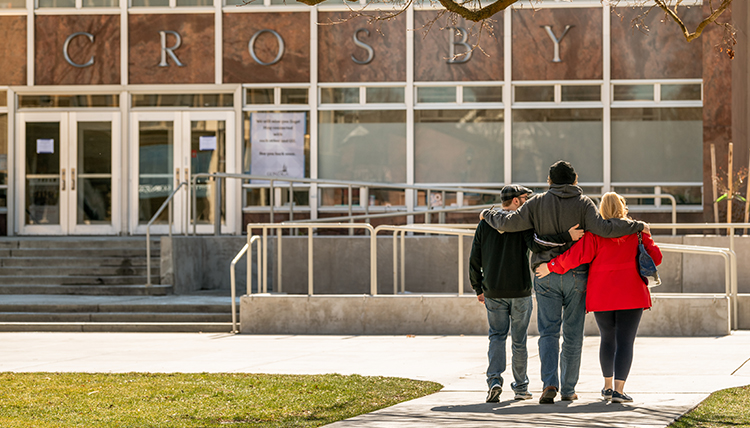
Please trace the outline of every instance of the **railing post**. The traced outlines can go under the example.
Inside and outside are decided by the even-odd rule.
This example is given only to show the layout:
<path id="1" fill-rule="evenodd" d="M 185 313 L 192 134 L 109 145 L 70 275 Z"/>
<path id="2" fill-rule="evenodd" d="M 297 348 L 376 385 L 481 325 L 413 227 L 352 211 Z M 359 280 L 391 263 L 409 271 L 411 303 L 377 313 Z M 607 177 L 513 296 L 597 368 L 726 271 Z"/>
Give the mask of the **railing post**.
<path id="1" fill-rule="evenodd" d="M 353 199 L 352 190 L 352 186 L 353 185 L 349 184 L 348 189 L 348 215 L 351 217 L 352 215 L 352 207 Z M 349 228 L 349 234 L 350 236 L 354 234 L 353 228 Z M 354 222 L 350 217 L 349 223 L 353 223 Z"/>
<path id="2" fill-rule="evenodd" d="M 463 242 L 462 235 L 459 234 L 457 237 L 458 241 L 458 276 L 459 274 L 458 283 L 458 295 L 461 296 L 463 295 L 464 287 L 464 259 Z"/>
<path id="3" fill-rule="evenodd" d="M 307 259 L 308 265 L 308 296 L 313 296 L 313 282 L 314 278 L 313 269 L 313 234 L 308 232 L 308 255 Z"/>
<path id="4" fill-rule="evenodd" d="M 193 236 L 195 236 L 197 231 L 197 176 L 192 177 L 191 198 L 191 205 L 190 209 L 192 214 Z"/>
<path id="5" fill-rule="evenodd" d="M 262 228 L 262 259 L 263 264 L 262 268 L 263 276 L 263 283 L 258 285 L 259 293 L 266 293 L 268 284 L 268 247 L 267 249 L 268 241 L 268 231 L 267 226 L 263 225 Z"/>
<path id="6" fill-rule="evenodd" d="M 398 230 L 394 230 L 393 233 L 393 293 L 394 295 L 398 294 L 398 249 L 397 251 L 398 243 L 398 239 L 397 239 L 399 232 Z"/>
<path id="7" fill-rule="evenodd" d="M 147 244 L 147 272 L 146 287 L 150 287 L 152 285 L 151 282 L 151 251 L 150 232 L 150 228 L 147 224 L 146 232 Z"/>
<path id="8" fill-rule="evenodd" d="M 406 230 L 401 230 L 401 250 L 400 254 L 401 258 L 401 293 L 405 293 L 405 255 L 405 238 Z"/>
<path id="9" fill-rule="evenodd" d="M 214 236 L 219 236 L 221 232 L 221 208 L 222 200 L 221 196 L 222 188 L 222 177 L 218 176 L 215 179 L 215 191 L 214 204 L 215 202 L 214 211 Z"/>
<path id="10" fill-rule="evenodd" d="M 276 229 L 277 233 L 277 286 L 273 288 L 275 292 L 282 292 L 282 231 L 281 227 Z"/>
<path id="11" fill-rule="evenodd" d="M 268 223 L 273 223 L 273 214 L 275 202 L 274 200 L 274 196 L 276 192 L 274 188 L 273 187 L 273 180 L 268 180 L 269 184 L 268 191 L 268 203 L 271 207 L 271 219 Z"/>
<path id="12" fill-rule="evenodd" d="M 370 293 L 373 297 L 378 294 L 377 281 L 377 234 L 375 230 L 371 225 L 367 225 L 370 232 Z"/>
<path id="13" fill-rule="evenodd" d="M 442 200 L 441 208 L 445 209 L 446 205 L 446 192 L 442 190 L 442 194 L 441 202 Z M 445 212 L 441 212 L 439 215 L 439 223 L 444 225 L 445 221 Z"/>

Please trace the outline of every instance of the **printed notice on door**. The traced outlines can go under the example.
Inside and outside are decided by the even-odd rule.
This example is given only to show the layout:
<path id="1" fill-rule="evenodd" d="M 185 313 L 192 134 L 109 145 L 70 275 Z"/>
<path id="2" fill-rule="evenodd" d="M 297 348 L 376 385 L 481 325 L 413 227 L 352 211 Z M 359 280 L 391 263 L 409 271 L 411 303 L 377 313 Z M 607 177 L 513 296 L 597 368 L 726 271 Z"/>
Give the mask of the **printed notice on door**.
<path id="1" fill-rule="evenodd" d="M 277 177 L 304 178 L 305 172 L 304 144 L 306 125 L 306 113 L 301 112 L 297 113 L 251 113 L 251 174 Z"/>
<path id="2" fill-rule="evenodd" d="M 36 154 L 54 154 L 54 139 L 36 139 Z"/>

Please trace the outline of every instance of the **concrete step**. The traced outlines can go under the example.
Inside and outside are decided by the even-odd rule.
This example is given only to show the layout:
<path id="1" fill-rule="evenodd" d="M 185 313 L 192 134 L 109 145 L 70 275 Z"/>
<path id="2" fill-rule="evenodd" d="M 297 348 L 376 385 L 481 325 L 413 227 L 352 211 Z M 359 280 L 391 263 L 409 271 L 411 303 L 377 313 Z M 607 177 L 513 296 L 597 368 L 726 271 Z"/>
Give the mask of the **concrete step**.
<path id="1" fill-rule="evenodd" d="M 51 266 L 67 266 L 71 267 L 80 266 L 117 267 L 144 267 L 148 264 L 145 255 L 142 257 L 106 257 L 86 258 L 66 257 L 62 255 L 58 257 L 24 257 L 0 258 L 0 266 L 5 267 L 28 267 Z M 160 264 L 160 259 L 158 255 L 152 258 L 152 269 L 157 268 Z"/>
<path id="2" fill-rule="evenodd" d="M 27 277 L 62 276 L 106 276 L 110 277 L 117 276 L 142 276 L 145 280 L 147 273 L 147 266 L 117 266 L 110 267 L 88 266 L 51 265 L 45 263 L 42 267 L 36 266 L 10 267 L 0 267 L 0 277 L 16 277 L 23 276 Z M 159 278 L 159 263 L 152 264 L 151 271 L 152 278 Z"/>
<path id="3" fill-rule="evenodd" d="M 111 276 L 101 275 L 90 276 L 80 275 L 39 275 L 31 276 L 16 275 L 12 276 L 0 276 L 0 286 L 5 285 L 103 285 L 121 285 L 146 284 L 146 275 L 141 276 L 137 275 L 127 276 L 115 275 Z M 159 283 L 160 277 L 152 273 L 152 283 Z"/>
<path id="4" fill-rule="evenodd" d="M 51 238 L 46 237 L 42 238 L 6 238 L 0 239 L 0 249 L 27 249 L 44 248 L 51 249 L 58 248 L 62 249 L 83 248 L 119 248 L 146 249 L 146 239 L 137 237 L 67 237 Z M 160 249 L 160 239 L 151 239 L 151 245 L 152 251 Z"/>
<path id="5" fill-rule="evenodd" d="M 184 296 L 169 295 L 161 296 L 112 296 L 90 295 L 5 295 L 0 300 L 0 331 L 59 331 L 82 332 L 228 332 L 232 331 L 231 316 L 231 301 L 229 296 L 213 293 Z M 239 301 L 235 309 L 239 311 Z"/>
<path id="6" fill-rule="evenodd" d="M 214 322 L 231 323 L 231 313 L 228 307 L 225 313 L 218 313 L 186 312 L 182 313 L 144 312 L 84 312 L 80 313 L 72 312 L 0 312 L 0 323 L 4 322 L 49 323 L 82 322 L 119 323 L 192 323 Z"/>
<path id="7" fill-rule="evenodd" d="M 230 333 L 232 330 L 232 323 L 214 323 L 210 322 L 200 323 L 109 323 L 86 322 L 52 323 L 1 322 L 0 325 L 0 331 L 5 332 L 133 332 L 156 333 L 172 332 L 175 333 L 185 332 L 202 333 Z"/>
<path id="8" fill-rule="evenodd" d="M 60 257 L 64 255 L 66 257 L 89 258 L 112 257 L 146 257 L 146 249 L 108 247 L 106 248 L 74 248 L 70 249 L 62 248 L 55 249 L 43 248 L 35 248 L 31 249 L 27 248 L 6 250 L 8 249 L 0 250 L 0 257 L 35 257 L 39 258 L 46 257 Z M 159 251 L 152 252 L 152 258 L 159 256 Z"/>
<path id="9" fill-rule="evenodd" d="M 119 285 L 56 285 L 32 284 L 20 285 L 16 284 L 8 285 L 0 285 L 0 295 L 78 295 L 101 296 L 163 296 L 172 292 L 172 286 L 155 284 L 146 288 L 145 283 L 138 285 L 127 284 Z"/>

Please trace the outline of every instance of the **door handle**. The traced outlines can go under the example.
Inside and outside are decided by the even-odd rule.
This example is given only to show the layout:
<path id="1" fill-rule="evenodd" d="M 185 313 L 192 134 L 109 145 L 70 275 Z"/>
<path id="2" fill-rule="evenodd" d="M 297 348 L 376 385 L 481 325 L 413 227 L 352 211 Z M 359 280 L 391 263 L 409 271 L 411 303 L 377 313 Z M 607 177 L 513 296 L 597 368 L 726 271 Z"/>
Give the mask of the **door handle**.
<path id="1" fill-rule="evenodd" d="M 75 168 L 71 168 L 71 190 L 74 191 L 75 191 L 76 181 L 75 172 Z"/>
<path id="2" fill-rule="evenodd" d="M 180 177 L 180 168 L 176 168 L 175 177 L 175 178 L 178 184 L 179 183 Z"/>
<path id="3" fill-rule="evenodd" d="M 189 169 L 187 168 L 186 167 L 184 171 L 185 181 L 189 183 L 190 179 Z"/>
<path id="4" fill-rule="evenodd" d="M 66 185 L 65 181 L 66 171 L 63 167 L 63 169 L 61 169 L 61 190 L 65 190 Z"/>

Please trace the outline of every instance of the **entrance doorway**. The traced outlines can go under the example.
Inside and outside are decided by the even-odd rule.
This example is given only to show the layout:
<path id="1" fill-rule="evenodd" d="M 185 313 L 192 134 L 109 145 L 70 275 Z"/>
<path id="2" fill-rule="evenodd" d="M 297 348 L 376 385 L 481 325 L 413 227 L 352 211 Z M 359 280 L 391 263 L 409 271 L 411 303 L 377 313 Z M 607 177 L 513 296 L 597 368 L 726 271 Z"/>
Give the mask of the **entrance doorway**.
<path id="1" fill-rule="evenodd" d="M 139 111 L 132 113 L 130 137 L 135 141 L 131 146 L 132 176 L 137 178 L 137 185 L 131 187 L 131 230 L 139 234 L 144 234 L 148 223 L 166 200 L 182 182 L 190 183 L 192 175 L 201 173 L 234 172 L 233 162 L 227 162 L 227 155 L 234 153 L 234 111 L 205 111 L 153 112 Z M 235 203 L 234 198 L 227 199 L 226 195 L 233 195 L 237 185 L 234 181 L 222 182 L 220 208 L 216 203 L 216 182 L 212 179 L 200 178 L 196 187 L 196 201 L 197 233 L 213 233 L 215 217 L 220 216 L 222 233 L 233 233 Z M 176 233 L 191 232 L 193 225 L 188 187 L 184 186 L 173 198 L 172 221 L 172 231 Z M 169 210 L 165 209 L 150 228 L 152 233 L 164 234 L 169 232 Z"/>
<path id="2" fill-rule="evenodd" d="M 44 113 L 19 113 L 19 145 L 16 216 L 20 234 L 31 235 L 66 235 L 70 234 L 109 235 L 119 233 L 119 188 L 120 166 L 115 160 L 120 149 L 120 125 L 118 112 L 44 112 Z"/>

